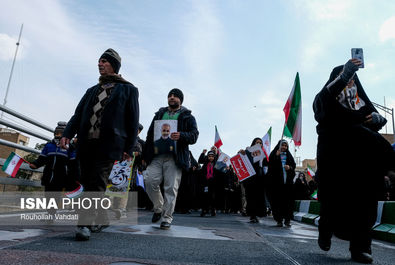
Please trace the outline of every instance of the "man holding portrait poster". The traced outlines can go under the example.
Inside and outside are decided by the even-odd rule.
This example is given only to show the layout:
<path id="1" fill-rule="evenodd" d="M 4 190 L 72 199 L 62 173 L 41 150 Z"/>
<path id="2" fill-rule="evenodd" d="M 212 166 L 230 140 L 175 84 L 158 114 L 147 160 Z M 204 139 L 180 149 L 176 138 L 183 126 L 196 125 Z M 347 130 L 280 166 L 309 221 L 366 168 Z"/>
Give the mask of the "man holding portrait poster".
<path id="1" fill-rule="evenodd" d="M 154 214 L 152 218 L 153 223 L 157 222 L 161 219 L 160 229 L 169 229 L 173 218 L 173 214 L 182 173 L 182 169 L 189 170 L 191 162 L 189 150 L 189 145 L 196 143 L 199 134 L 195 118 L 192 116 L 191 111 L 184 107 L 182 104 L 184 97 L 181 90 L 174 88 L 168 93 L 168 107 L 162 107 L 156 112 L 147 134 L 146 146 L 143 153 L 143 158 L 147 165 L 144 175 L 147 193 L 154 205 Z M 163 196 L 159 187 L 163 180 L 163 187 L 164 193 Z"/>

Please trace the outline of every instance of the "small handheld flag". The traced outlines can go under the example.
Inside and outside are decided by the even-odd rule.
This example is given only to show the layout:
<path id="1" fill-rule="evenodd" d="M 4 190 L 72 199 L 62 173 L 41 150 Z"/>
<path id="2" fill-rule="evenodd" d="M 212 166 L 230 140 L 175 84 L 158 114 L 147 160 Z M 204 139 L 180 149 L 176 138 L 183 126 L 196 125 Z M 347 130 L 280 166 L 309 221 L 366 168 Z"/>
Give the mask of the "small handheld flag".
<path id="1" fill-rule="evenodd" d="M 316 190 L 312 193 L 314 194 L 311 194 L 311 197 L 315 200 L 319 199 L 318 198 L 317 194 L 318 192 L 318 190 Z"/>
<path id="2" fill-rule="evenodd" d="M 269 157 L 271 149 L 271 141 L 272 127 L 270 127 L 266 135 L 262 138 L 262 142 L 263 146 L 262 146 L 264 154 L 265 154 L 267 162 L 268 160 L 269 162 Z"/>
<path id="3" fill-rule="evenodd" d="M 308 165 L 307 166 L 307 173 L 310 177 L 314 177 L 315 175 L 315 173 L 312 168 Z"/>
<path id="4" fill-rule="evenodd" d="M 15 177 L 18 171 L 24 160 L 18 155 L 13 152 L 11 152 L 11 153 L 5 162 L 2 168 L 3 171 L 7 174 L 13 177 Z"/>
<path id="5" fill-rule="evenodd" d="M 71 198 L 77 198 L 81 196 L 84 190 L 83 186 L 78 182 L 76 182 L 77 188 L 75 190 L 65 193 L 66 197 Z"/>

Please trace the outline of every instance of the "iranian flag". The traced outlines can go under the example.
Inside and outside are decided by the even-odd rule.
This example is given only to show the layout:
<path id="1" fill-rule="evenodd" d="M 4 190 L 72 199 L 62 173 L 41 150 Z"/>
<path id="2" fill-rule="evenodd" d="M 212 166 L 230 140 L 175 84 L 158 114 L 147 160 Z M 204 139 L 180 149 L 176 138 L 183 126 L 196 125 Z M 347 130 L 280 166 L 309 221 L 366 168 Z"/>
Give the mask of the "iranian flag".
<path id="1" fill-rule="evenodd" d="M 264 153 L 266 157 L 267 161 L 269 161 L 269 157 L 271 149 L 271 141 L 272 127 L 270 127 L 267 133 L 262 139 L 263 146 L 262 147 Z"/>
<path id="2" fill-rule="evenodd" d="M 297 72 L 295 79 L 293 87 L 288 99 L 283 110 L 285 114 L 285 120 L 284 133 L 283 131 L 284 136 L 288 137 L 293 139 L 295 146 L 301 146 L 301 136 L 302 114 L 301 92 L 300 85 L 299 75 Z"/>
<path id="3" fill-rule="evenodd" d="M 307 173 L 310 177 L 314 177 L 315 175 L 315 173 L 312 168 L 308 165 L 307 166 Z"/>
<path id="4" fill-rule="evenodd" d="M 315 190 L 311 195 L 311 197 L 315 200 L 319 199 L 318 198 L 317 194 L 318 192 L 318 190 Z"/>
<path id="5" fill-rule="evenodd" d="M 83 186 L 78 182 L 76 182 L 77 186 L 77 188 L 75 190 L 65 193 L 66 197 L 71 198 L 77 198 L 81 196 L 84 190 Z"/>
<path id="6" fill-rule="evenodd" d="M 20 167 L 24 160 L 18 155 L 13 152 L 11 152 L 11 153 L 5 162 L 2 168 L 3 171 L 7 174 L 13 177 L 15 177 Z"/>
<path id="7" fill-rule="evenodd" d="M 222 141 L 220 137 L 216 126 L 215 127 L 215 137 L 214 146 L 218 147 L 216 148 L 218 149 L 223 145 Z"/>

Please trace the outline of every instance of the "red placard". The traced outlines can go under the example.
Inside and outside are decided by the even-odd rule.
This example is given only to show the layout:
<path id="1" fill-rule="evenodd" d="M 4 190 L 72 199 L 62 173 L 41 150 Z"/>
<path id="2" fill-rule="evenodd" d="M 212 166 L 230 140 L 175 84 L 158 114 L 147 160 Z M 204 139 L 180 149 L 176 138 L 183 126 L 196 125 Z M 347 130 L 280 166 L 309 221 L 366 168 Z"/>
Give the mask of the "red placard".
<path id="1" fill-rule="evenodd" d="M 256 173 L 248 159 L 246 155 L 236 154 L 238 155 L 236 155 L 230 159 L 231 162 L 235 172 L 239 180 L 239 181 L 243 181 L 251 176 L 256 174 Z"/>

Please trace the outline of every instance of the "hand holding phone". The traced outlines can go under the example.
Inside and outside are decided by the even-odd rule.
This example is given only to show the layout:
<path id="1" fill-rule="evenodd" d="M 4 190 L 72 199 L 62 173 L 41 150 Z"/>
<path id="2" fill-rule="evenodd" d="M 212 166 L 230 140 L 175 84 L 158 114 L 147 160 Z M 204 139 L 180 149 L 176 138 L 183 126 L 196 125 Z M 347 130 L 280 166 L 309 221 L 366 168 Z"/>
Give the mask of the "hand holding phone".
<path id="1" fill-rule="evenodd" d="M 357 59 L 363 63 L 358 66 L 360 68 L 364 68 L 364 62 L 363 53 L 363 49 L 361 48 L 352 48 L 351 51 L 352 59 Z"/>

